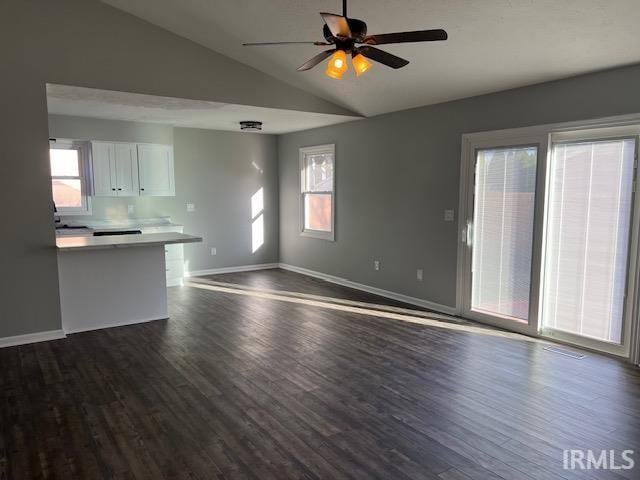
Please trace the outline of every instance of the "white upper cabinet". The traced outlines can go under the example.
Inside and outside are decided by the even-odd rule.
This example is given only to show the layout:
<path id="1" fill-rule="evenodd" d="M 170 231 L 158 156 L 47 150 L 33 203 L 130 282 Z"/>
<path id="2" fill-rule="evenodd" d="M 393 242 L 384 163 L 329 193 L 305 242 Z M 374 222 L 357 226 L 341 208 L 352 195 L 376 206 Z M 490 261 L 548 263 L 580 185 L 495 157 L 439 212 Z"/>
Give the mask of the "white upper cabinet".
<path id="1" fill-rule="evenodd" d="M 92 151 L 93 195 L 106 197 L 125 196 L 175 196 L 173 156 L 173 147 L 169 145 L 162 145 L 108 142 L 92 142 Z"/>
<path id="2" fill-rule="evenodd" d="M 139 184 L 141 196 L 175 196 L 174 171 L 173 147 L 169 145 L 138 144 L 138 151 Z"/>
<path id="3" fill-rule="evenodd" d="M 120 143 L 115 145 L 115 175 L 117 187 L 117 192 L 118 196 L 137 196 L 139 191 L 138 167 L 137 156 L 137 148 L 135 144 L 130 144 Z"/>
<path id="4" fill-rule="evenodd" d="M 93 196 L 117 196 L 117 188 L 115 176 L 115 167 L 114 158 L 115 156 L 113 143 L 99 142 L 92 142 L 92 162 L 93 184 Z"/>

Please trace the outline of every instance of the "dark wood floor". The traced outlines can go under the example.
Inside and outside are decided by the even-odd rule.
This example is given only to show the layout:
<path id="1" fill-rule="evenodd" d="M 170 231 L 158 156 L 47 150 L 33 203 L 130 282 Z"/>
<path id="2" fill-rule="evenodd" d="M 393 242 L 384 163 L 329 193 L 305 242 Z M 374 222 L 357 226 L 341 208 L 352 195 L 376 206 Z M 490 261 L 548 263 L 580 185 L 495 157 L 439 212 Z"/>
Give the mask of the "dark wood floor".
<path id="1" fill-rule="evenodd" d="M 282 269 L 270 269 L 257 271 L 241 272 L 213 275 L 205 277 L 212 280 L 261 289 L 282 291 L 315 295 L 362 302 L 379 304 L 389 306 L 417 309 L 417 307 L 393 300 L 350 288 L 334 284 L 308 276 L 296 274 Z M 427 309 L 419 309 L 425 311 Z"/>
<path id="2" fill-rule="evenodd" d="M 276 300 L 186 287 L 170 289 L 171 320 L 72 335 L 68 339 L 0 350 L 0 479 L 99 479 L 103 478 L 178 479 L 252 478 L 257 479 L 335 478 L 434 479 L 638 479 L 638 471 L 563 471 L 561 450 L 571 448 L 640 450 L 640 371 L 614 359 L 591 354 L 581 361 L 544 351 L 541 343 L 469 333 Z M 263 288 L 302 288 L 310 293 L 358 298 L 359 294 L 287 272 L 271 271 L 218 277 L 226 282 L 250 283 Z"/>

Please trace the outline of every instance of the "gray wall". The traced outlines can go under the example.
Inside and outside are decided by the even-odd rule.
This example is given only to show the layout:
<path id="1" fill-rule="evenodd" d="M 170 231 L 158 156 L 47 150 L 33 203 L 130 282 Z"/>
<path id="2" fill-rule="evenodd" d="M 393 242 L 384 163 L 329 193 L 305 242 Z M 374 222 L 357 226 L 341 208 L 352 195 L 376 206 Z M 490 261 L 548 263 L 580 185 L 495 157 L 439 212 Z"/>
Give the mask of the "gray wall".
<path id="1" fill-rule="evenodd" d="M 344 124 L 280 136 L 278 141 L 280 198 L 280 261 L 449 306 L 456 306 L 457 222 L 449 223 L 443 221 L 443 209 L 458 208 L 461 135 L 465 133 L 602 117 L 640 112 L 640 65 L 529 87 L 390 114 Z M 298 223 L 299 147 L 336 143 L 336 242 L 331 242 L 300 236 Z M 424 282 L 416 281 L 417 268 L 424 268 Z M 373 268 L 373 259 L 381 259 L 381 270 L 377 273 Z"/>
<path id="2" fill-rule="evenodd" d="M 92 198 L 92 217 L 64 217 L 62 222 L 70 220 L 79 223 L 88 218 L 118 222 L 131 219 L 170 216 L 173 222 L 185 225 L 185 233 L 203 236 L 203 243 L 185 245 L 185 260 L 192 271 L 232 266 L 278 262 L 278 210 L 276 137 L 271 135 L 229 132 L 184 128 L 174 128 L 163 125 L 52 115 L 48 117 L 50 137 L 77 139 L 174 144 L 176 191 L 176 197 Z M 252 253 L 251 198 L 262 187 L 264 198 L 264 245 Z M 186 203 L 195 204 L 195 212 L 187 212 Z M 136 213 L 128 214 L 128 205 L 133 205 Z M 217 249 L 217 256 L 211 256 L 211 246 Z"/>
<path id="3" fill-rule="evenodd" d="M 0 241 L 0 263 L 3 272 L 0 287 L 0 337 L 59 329 L 60 324 L 57 266 L 51 210 L 51 191 L 48 162 L 46 83 L 52 83 L 147 94 L 327 113 L 348 113 L 343 109 L 224 56 L 95 0 L 3 0 L 0 5 L 0 142 L 3 147 L 0 156 L 3 172 L 0 178 L 0 200 L 3 206 L 3 234 Z"/>

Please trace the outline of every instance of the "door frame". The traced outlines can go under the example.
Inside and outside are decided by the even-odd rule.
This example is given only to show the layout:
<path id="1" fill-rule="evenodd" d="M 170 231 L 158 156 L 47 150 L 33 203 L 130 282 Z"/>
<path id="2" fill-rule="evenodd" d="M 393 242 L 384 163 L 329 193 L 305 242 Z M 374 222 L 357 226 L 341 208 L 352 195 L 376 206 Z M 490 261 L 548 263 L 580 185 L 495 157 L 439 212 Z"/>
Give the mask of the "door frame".
<path id="1" fill-rule="evenodd" d="M 580 341 L 584 337 L 576 338 L 543 331 L 540 327 L 541 295 L 543 276 L 542 265 L 546 219 L 546 200 L 549 177 L 547 173 L 552 137 L 561 138 L 564 131 L 568 136 L 584 130 L 640 126 L 640 113 L 633 114 L 509 129 L 463 134 L 460 163 L 460 180 L 457 251 L 456 308 L 458 315 L 527 335 L 570 344 L 625 358 L 640 366 L 640 252 L 640 175 L 637 168 L 634 184 L 636 194 L 633 201 L 627 296 L 625 305 L 629 321 L 623 335 L 624 343 L 622 348 L 603 348 L 602 342 Z M 496 322 L 493 318 L 468 317 L 465 309 L 470 300 L 471 277 L 470 272 L 471 251 L 466 242 L 468 222 L 473 219 L 473 178 L 477 145 L 486 144 L 512 146 L 532 143 L 531 138 L 536 138 L 545 149 L 544 158 L 539 150 L 536 180 L 536 209 L 534 217 L 534 232 L 531 288 L 536 298 L 530 297 L 530 316 L 528 325 L 518 324 L 512 320 Z"/>

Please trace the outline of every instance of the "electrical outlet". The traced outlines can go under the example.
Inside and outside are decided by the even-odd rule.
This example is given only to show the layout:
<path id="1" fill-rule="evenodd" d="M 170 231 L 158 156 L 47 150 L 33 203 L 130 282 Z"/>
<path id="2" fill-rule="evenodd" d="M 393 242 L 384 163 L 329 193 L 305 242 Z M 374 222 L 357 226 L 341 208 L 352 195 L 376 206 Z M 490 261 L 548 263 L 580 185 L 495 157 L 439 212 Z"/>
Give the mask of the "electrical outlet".
<path id="1" fill-rule="evenodd" d="M 216 247 L 212 247 L 211 250 L 211 255 L 213 256 L 217 255 L 217 249 Z"/>
<path id="2" fill-rule="evenodd" d="M 453 209 L 448 209 L 444 210 L 444 221 L 449 222 L 453 222 L 454 220 L 455 214 Z"/>
<path id="3" fill-rule="evenodd" d="M 419 281 L 423 281 L 423 271 L 422 269 L 418 269 L 417 272 L 417 280 Z"/>
<path id="4" fill-rule="evenodd" d="M 194 212 L 195 210 L 195 205 L 192 203 L 188 203 L 187 202 L 186 207 L 187 212 Z"/>
<path id="5" fill-rule="evenodd" d="M 380 269 L 380 262 L 379 260 L 375 260 L 374 263 L 374 270 L 379 271 Z"/>

